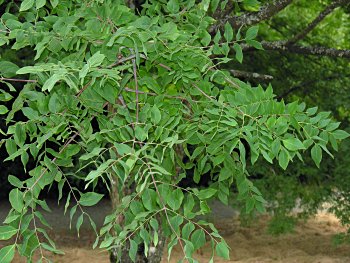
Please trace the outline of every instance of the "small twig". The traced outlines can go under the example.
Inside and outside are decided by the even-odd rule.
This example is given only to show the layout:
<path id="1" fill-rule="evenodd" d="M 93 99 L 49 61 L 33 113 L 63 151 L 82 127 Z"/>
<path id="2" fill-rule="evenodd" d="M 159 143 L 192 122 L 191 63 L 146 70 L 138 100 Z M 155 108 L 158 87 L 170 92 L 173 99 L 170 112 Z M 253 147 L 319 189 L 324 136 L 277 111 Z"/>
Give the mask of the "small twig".
<path id="1" fill-rule="evenodd" d="M 152 92 L 148 92 L 138 91 L 125 87 L 127 88 L 124 88 L 125 91 L 130 92 L 142 94 L 153 96 L 163 96 L 168 98 L 172 98 L 181 100 L 185 100 L 188 101 L 188 99 L 184 97 L 179 96 L 175 96 L 164 94 L 157 94 Z"/>
<path id="2" fill-rule="evenodd" d="M 214 100 L 214 98 L 208 95 L 195 84 L 193 82 L 193 86 L 198 90 L 206 97 L 211 100 Z"/>
<path id="3" fill-rule="evenodd" d="M 164 63 L 159 63 L 158 65 L 168 70 L 169 71 L 173 70 L 168 66 L 163 64 Z"/>
<path id="4" fill-rule="evenodd" d="M 76 132 L 63 146 L 63 147 L 59 152 L 58 154 L 64 153 L 63 152 L 72 142 L 72 141 L 80 134 Z M 43 176 L 48 170 L 48 167 L 46 167 L 40 175 L 28 190 L 28 191 L 32 191 L 33 189 Z M 57 157 L 54 157 L 50 162 L 54 164 L 57 159 Z"/>
<path id="5" fill-rule="evenodd" d="M 136 123 L 138 123 L 139 117 L 139 93 L 138 84 L 137 71 L 137 67 L 135 58 L 132 59 L 133 67 L 133 72 L 135 85 L 136 97 Z"/>
<path id="6" fill-rule="evenodd" d="M 80 132 L 75 132 L 75 134 L 64 144 L 62 149 L 60 150 L 58 154 L 60 155 L 74 140 L 79 134 L 80 136 Z M 47 166 L 44 170 L 33 184 L 27 191 L 32 191 L 34 187 L 40 180 L 47 171 L 48 169 L 48 167 Z M 54 157 L 51 161 L 51 163 L 55 164 L 55 162 L 57 159 L 57 157 Z M 107 101 L 102 107 L 104 108 L 108 103 Z M 96 115 L 92 116 L 91 121 L 96 117 L 94 116 Z"/>
<path id="7" fill-rule="evenodd" d="M 79 91 L 76 95 L 77 98 L 87 89 L 90 84 L 91 84 L 92 80 L 90 80 L 86 85 L 85 84 L 81 90 L 79 90 Z"/>
<path id="8" fill-rule="evenodd" d="M 136 58 L 136 55 L 134 54 L 131 55 L 127 57 L 124 57 L 120 59 L 119 59 L 115 62 L 108 66 L 106 67 L 109 69 L 121 64 L 127 61 L 132 60 Z M 148 58 L 145 55 L 141 54 L 139 54 L 141 58 L 146 59 Z"/>
<path id="9" fill-rule="evenodd" d="M 38 82 L 35 80 L 30 80 L 22 79 L 6 78 L 0 78 L 0 81 L 6 81 L 21 82 L 34 83 Z"/>

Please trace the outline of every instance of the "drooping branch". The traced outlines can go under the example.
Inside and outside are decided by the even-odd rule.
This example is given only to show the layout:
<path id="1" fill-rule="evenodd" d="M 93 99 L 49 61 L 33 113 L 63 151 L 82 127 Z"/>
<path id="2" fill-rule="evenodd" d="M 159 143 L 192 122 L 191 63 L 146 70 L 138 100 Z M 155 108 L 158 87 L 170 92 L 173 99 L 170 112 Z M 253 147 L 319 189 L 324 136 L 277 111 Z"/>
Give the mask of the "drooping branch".
<path id="1" fill-rule="evenodd" d="M 234 28 L 239 28 L 242 26 L 247 26 L 251 25 L 256 24 L 264 20 L 266 20 L 270 18 L 282 10 L 290 4 L 291 4 L 293 0 L 274 0 L 272 3 L 262 6 L 258 12 L 251 12 L 238 16 L 228 17 L 224 23 L 225 25 L 226 21 L 230 23 Z"/>
<path id="2" fill-rule="evenodd" d="M 349 0 L 336 0 L 331 4 L 329 5 L 309 24 L 308 25 L 304 30 L 297 34 L 291 39 L 288 42 L 288 44 L 293 44 L 302 39 L 318 25 L 324 18 L 332 12 L 338 7 L 344 5 L 349 4 Z"/>
<path id="3" fill-rule="evenodd" d="M 288 45 L 287 41 L 278 41 L 270 42 L 262 41 L 261 43 L 264 49 L 267 50 L 281 51 L 300 54 L 307 55 L 327 56 L 329 57 L 350 58 L 350 50 L 344 49 L 339 49 L 331 48 L 320 46 L 303 46 L 294 44 L 292 45 Z M 253 50 L 253 48 L 248 45 L 243 44 L 241 48 L 245 51 Z"/>
<path id="4" fill-rule="evenodd" d="M 230 70 L 231 75 L 237 78 L 250 79 L 257 79 L 263 81 L 269 81 L 273 80 L 273 76 L 269 75 L 260 74 L 255 72 L 251 72 L 236 70 Z"/>

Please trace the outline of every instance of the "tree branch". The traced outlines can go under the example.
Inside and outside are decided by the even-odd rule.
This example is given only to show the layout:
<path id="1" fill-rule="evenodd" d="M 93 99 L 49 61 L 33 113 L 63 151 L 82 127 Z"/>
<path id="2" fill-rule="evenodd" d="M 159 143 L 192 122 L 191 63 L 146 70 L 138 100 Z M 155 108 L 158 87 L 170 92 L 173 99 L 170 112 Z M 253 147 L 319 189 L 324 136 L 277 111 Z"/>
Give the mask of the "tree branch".
<path id="1" fill-rule="evenodd" d="M 294 45 L 289 45 L 288 46 L 287 41 L 278 41 L 270 42 L 262 41 L 261 43 L 264 49 L 267 50 L 281 51 L 294 53 L 306 55 L 311 55 L 324 56 L 333 57 L 346 58 L 350 58 L 350 50 L 346 49 L 341 49 L 329 48 L 321 46 L 304 46 L 298 45 L 292 44 Z M 242 49 L 245 51 L 250 51 L 254 49 L 248 45 L 244 44 L 242 44 Z"/>
<path id="2" fill-rule="evenodd" d="M 266 20 L 270 18 L 274 15 L 282 10 L 290 4 L 291 4 L 293 0 L 274 0 L 272 3 L 262 6 L 258 12 L 252 12 L 241 15 L 242 16 L 227 17 L 223 23 L 224 25 L 227 21 L 228 22 L 235 28 L 239 28 L 242 26 L 247 26 L 251 25 L 256 24 L 264 20 Z"/>
<path id="3" fill-rule="evenodd" d="M 331 4 L 326 7 L 307 27 L 301 32 L 295 35 L 293 38 L 288 41 L 288 44 L 293 44 L 302 39 L 318 25 L 324 18 L 332 12 L 338 7 L 349 3 L 349 0 L 336 0 Z"/>
<path id="4" fill-rule="evenodd" d="M 307 80 L 296 85 L 287 90 L 277 97 L 278 100 L 285 98 L 290 94 L 302 88 L 311 84 L 316 83 L 323 81 L 331 81 L 335 79 L 344 78 L 349 78 L 350 76 L 350 75 L 339 75 L 339 73 L 337 73 L 321 79 L 315 79 Z"/>
<path id="5" fill-rule="evenodd" d="M 35 83 L 38 81 L 34 80 L 19 79 L 9 78 L 2 78 L 1 76 L 0 81 L 5 81 L 18 82 Z"/>
<path id="6" fill-rule="evenodd" d="M 237 70 L 230 70 L 231 75 L 237 78 L 250 79 L 258 79 L 262 81 L 269 81 L 273 80 L 273 76 L 269 75 L 260 74 L 255 72 L 249 72 Z"/>

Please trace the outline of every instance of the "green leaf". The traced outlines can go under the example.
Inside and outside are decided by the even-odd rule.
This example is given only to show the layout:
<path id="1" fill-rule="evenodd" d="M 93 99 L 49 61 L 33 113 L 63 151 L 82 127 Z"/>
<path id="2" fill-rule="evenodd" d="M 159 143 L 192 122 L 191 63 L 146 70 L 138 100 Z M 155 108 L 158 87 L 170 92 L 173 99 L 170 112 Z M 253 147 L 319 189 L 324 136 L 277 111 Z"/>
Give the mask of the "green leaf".
<path id="1" fill-rule="evenodd" d="M 44 72 L 46 70 L 43 67 L 39 66 L 25 66 L 27 67 L 23 67 L 19 69 L 16 73 L 17 74 L 29 74 L 31 73 L 36 74 L 40 72 Z"/>
<path id="2" fill-rule="evenodd" d="M 158 124 L 160 122 L 161 118 L 161 113 L 157 106 L 155 104 L 151 109 L 151 119 L 154 124 Z"/>
<path id="3" fill-rule="evenodd" d="M 54 113 L 58 113 L 60 111 L 61 107 L 61 105 L 57 94 L 55 92 L 50 98 L 49 102 L 48 107 L 50 111 L 50 112 Z"/>
<path id="4" fill-rule="evenodd" d="M 15 244 L 7 246 L 6 246 L 1 249 L 0 252 L 0 262 L 3 263 L 8 263 L 12 262 L 13 258 L 14 258 L 15 250 Z"/>
<path id="5" fill-rule="evenodd" d="M 19 146 L 23 146 L 25 142 L 26 138 L 26 135 L 23 124 L 22 123 L 18 123 L 16 126 L 15 130 L 14 139 L 17 145 Z"/>
<path id="6" fill-rule="evenodd" d="M 190 235 L 195 228 L 194 224 L 192 222 L 188 222 L 187 225 L 186 223 L 182 229 L 182 238 L 186 240 L 188 240 L 190 236 Z"/>
<path id="7" fill-rule="evenodd" d="M 200 248 L 205 245 L 206 242 L 205 235 L 204 231 L 201 229 L 196 229 L 198 230 L 194 231 L 191 237 L 191 241 L 193 245 L 195 250 L 196 250 Z"/>
<path id="8" fill-rule="evenodd" d="M 350 135 L 350 134 L 343 130 L 337 130 L 331 133 L 334 137 L 335 139 L 342 140 L 348 138 Z"/>
<path id="9" fill-rule="evenodd" d="M 244 145 L 240 140 L 239 143 L 239 148 L 240 156 L 240 160 L 243 166 L 243 169 L 245 169 L 246 165 L 246 150 Z"/>
<path id="10" fill-rule="evenodd" d="M 211 40 L 211 35 L 205 30 L 203 30 L 203 33 L 199 36 L 202 38 L 201 41 L 202 45 L 207 46 L 210 44 Z"/>
<path id="11" fill-rule="evenodd" d="M 218 256 L 223 258 L 227 260 L 231 259 L 229 257 L 229 249 L 227 245 L 224 241 L 220 241 L 222 242 L 217 243 L 216 248 L 216 252 Z"/>
<path id="12" fill-rule="evenodd" d="M 15 64 L 11 62 L 7 61 L 0 61 L 0 72 L 2 76 L 6 78 L 10 78 L 16 75 L 17 70 L 19 70 L 19 67 Z"/>
<path id="13" fill-rule="evenodd" d="M 283 139 L 283 143 L 286 148 L 291 151 L 296 151 L 302 149 L 306 149 L 302 142 L 299 139 L 295 138 L 289 138 L 284 140 Z"/>
<path id="14" fill-rule="evenodd" d="M 23 192 L 16 188 L 16 189 L 11 190 L 11 192 L 9 194 L 9 200 L 11 204 L 11 205 L 16 211 L 21 212 L 24 207 L 23 196 Z"/>
<path id="15" fill-rule="evenodd" d="M 133 262 L 135 262 L 138 249 L 138 245 L 137 244 L 134 240 L 130 239 L 130 243 L 129 256 Z"/>
<path id="16" fill-rule="evenodd" d="M 53 8 L 54 8 L 58 5 L 59 1 L 60 0 L 50 0 L 50 2 Z"/>
<path id="17" fill-rule="evenodd" d="M 27 163 L 28 163 L 29 157 L 28 153 L 25 151 L 21 154 L 21 161 L 23 165 L 25 171 L 26 171 L 26 167 Z"/>
<path id="18" fill-rule="evenodd" d="M 78 234 L 78 238 L 79 236 L 80 228 L 83 222 L 84 217 L 84 213 L 82 213 L 78 218 L 76 223 L 76 227 Z"/>
<path id="19" fill-rule="evenodd" d="M 135 136 L 139 141 L 143 141 L 147 138 L 147 134 L 143 128 L 138 125 L 137 127 L 136 125 L 135 132 Z"/>
<path id="20" fill-rule="evenodd" d="M 63 255 L 64 253 L 64 252 L 59 250 L 52 246 L 44 242 L 42 243 L 41 244 L 41 245 L 44 249 L 54 253 L 57 254 Z"/>
<path id="21" fill-rule="evenodd" d="M 307 109 L 306 114 L 310 116 L 314 115 L 317 111 L 318 109 L 317 105 L 316 107 L 314 107 Z"/>
<path id="22" fill-rule="evenodd" d="M 278 159 L 279 161 L 279 165 L 285 170 L 287 167 L 290 160 L 289 154 L 288 153 L 286 149 L 282 147 L 281 151 L 280 151 Z"/>
<path id="23" fill-rule="evenodd" d="M 189 219 L 193 218 L 194 214 L 193 215 L 192 210 L 195 204 L 194 200 L 192 196 L 193 195 L 188 194 L 186 197 L 183 208 L 184 209 L 184 213 L 185 217 L 189 218 Z"/>
<path id="24" fill-rule="evenodd" d="M 152 189 L 147 189 L 149 188 L 145 189 L 143 193 L 142 194 L 142 202 L 144 206 L 147 210 L 152 211 L 156 209 L 156 204 L 157 196 L 156 192 Z"/>
<path id="25" fill-rule="evenodd" d="M 79 77 L 80 79 L 84 79 L 90 70 L 90 68 L 89 64 L 85 64 L 81 70 L 79 72 Z"/>
<path id="26" fill-rule="evenodd" d="M 234 33 L 233 32 L 232 26 L 227 22 L 226 23 L 224 27 L 224 36 L 227 41 L 228 42 L 232 41 Z"/>
<path id="27" fill-rule="evenodd" d="M 19 9 L 20 12 L 25 11 L 33 7 L 34 3 L 34 0 L 23 0 L 20 7 L 20 11 Z"/>
<path id="28" fill-rule="evenodd" d="M 180 8 L 178 0 L 169 0 L 167 4 L 167 7 L 170 12 L 171 13 L 173 14 L 178 13 Z"/>
<path id="29" fill-rule="evenodd" d="M 17 151 L 17 145 L 14 140 L 10 139 L 8 139 L 7 141 L 6 139 L 5 147 L 7 152 L 9 156 L 13 154 Z"/>
<path id="30" fill-rule="evenodd" d="M 6 114 L 8 111 L 7 107 L 3 105 L 0 105 L 0 115 Z"/>
<path id="31" fill-rule="evenodd" d="M 251 40 L 255 38 L 257 36 L 259 28 L 259 26 L 253 26 L 251 27 L 247 30 L 245 39 L 247 40 Z"/>
<path id="32" fill-rule="evenodd" d="M 36 0 L 36 9 L 39 9 L 43 7 L 44 5 L 45 7 L 46 1 L 47 0 Z"/>
<path id="33" fill-rule="evenodd" d="M 320 146 L 316 144 L 312 147 L 311 152 L 311 156 L 315 163 L 318 168 L 320 167 L 320 163 L 322 159 L 322 150 Z"/>
<path id="34" fill-rule="evenodd" d="M 233 177 L 234 173 L 233 173 L 232 169 L 230 169 L 226 167 L 225 167 L 221 169 L 219 176 L 219 181 L 223 181 L 232 177 Z"/>
<path id="35" fill-rule="evenodd" d="M 243 59 L 243 54 L 241 46 L 237 43 L 236 42 L 233 46 L 234 51 L 235 49 L 236 54 L 235 56 L 237 60 L 241 63 L 242 63 Z"/>
<path id="36" fill-rule="evenodd" d="M 7 240 L 9 239 L 17 233 L 17 229 L 11 226 L 0 226 L 0 240 Z"/>
<path id="37" fill-rule="evenodd" d="M 175 211 L 179 209 L 183 201 L 184 197 L 184 196 L 181 190 L 177 188 L 177 189 L 171 192 L 166 201 L 167 201 L 167 204 Z"/>
<path id="38" fill-rule="evenodd" d="M 91 67 L 95 67 L 100 66 L 105 58 L 105 55 L 100 53 L 100 51 L 96 52 L 93 56 L 88 59 L 88 61 L 87 61 L 90 66 Z"/>
<path id="39" fill-rule="evenodd" d="M 8 178 L 8 182 L 12 185 L 18 188 L 24 187 L 23 186 L 23 182 L 22 182 L 16 177 L 12 175 L 9 175 Z"/>
<path id="40" fill-rule="evenodd" d="M 208 189 L 204 189 L 199 192 L 197 196 L 198 196 L 199 199 L 203 200 L 208 199 L 216 194 L 217 190 L 218 189 L 209 188 Z"/>
<path id="41" fill-rule="evenodd" d="M 42 88 L 42 91 L 46 91 L 46 90 L 50 92 L 58 81 L 62 79 L 62 76 L 61 76 L 57 74 L 53 74 L 50 78 L 46 80 Z"/>
<path id="42" fill-rule="evenodd" d="M 23 109 L 22 107 L 22 111 L 25 116 L 30 120 L 35 120 L 39 118 L 39 116 L 38 112 L 33 109 L 28 107 L 24 107 Z"/>
<path id="43" fill-rule="evenodd" d="M 123 155 L 127 154 L 131 154 L 133 151 L 133 149 L 131 147 L 126 144 L 120 143 L 116 143 L 114 144 L 117 151 L 119 155 L 123 156 Z"/>
<path id="44" fill-rule="evenodd" d="M 211 212 L 211 210 L 206 201 L 200 201 L 200 210 L 202 214 L 206 214 Z"/>
<path id="45" fill-rule="evenodd" d="M 103 194 L 99 194 L 94 192 L 86 192 L 88 193 L 83 193 L 80 198 L 79 203 L 84 206 L 92 206 L 96 204 L 103 198 Z"/>
<path id="46" fill-rule="evenodd" d="M 9 101 L 14 97 L 12 95 L 0 89 L 0 101 L 6 101 L 4 102 Z"/>
<path id="47" fill-rule="evenodd" d="M 255 199 L 252 197 L 248 197 L 246 201 L 246 213 L 248 214 L 252 212 L 254 208 L 255 204 Z"/>
<path id="48" fill-rule="evenodd" d="M 94 157 L 99 155 L 103 149 L 104 148 L 96 147 L 92 150 L 92 151 L 83 155 L 78 159 L 83 160 L 88 160 Z"/>
<path id="49" fill-rule="evenodd" d="M 250 45 L 259 50 L 264 50 L 264 49 L 261 43 L 255 40 L 248 40 L 245 42 L 249 45 Z"/>

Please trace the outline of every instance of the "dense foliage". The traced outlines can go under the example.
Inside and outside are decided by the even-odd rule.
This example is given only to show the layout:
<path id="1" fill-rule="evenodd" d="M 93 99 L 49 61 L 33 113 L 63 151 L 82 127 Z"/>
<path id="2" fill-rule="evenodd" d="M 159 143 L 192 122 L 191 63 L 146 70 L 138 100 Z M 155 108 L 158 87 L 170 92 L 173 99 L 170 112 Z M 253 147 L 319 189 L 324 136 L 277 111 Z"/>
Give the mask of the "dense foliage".
<path id="1" fill-rule="evenodd" d="M 276 217 L 270 224 L 270 230 L 274 233 L 290 231 L 290 222 L 296 223 L 295 212 L 296 200 L 299 200 L 300 210 L 299 217 L 303 219 L 316 213 L 319 208 L 326 202 L 331 211 L 335 212 L 337 216 L 344 224 L 348 225 L 349 215 L 349 206 L 348 197 L 350 192 L 349 181 L 350 157 L 349 153 L 350 141 L 346 140 L 341 145 L 338 152 L 331 152 L 335 156 L 324 155 L 319 169 L 312 164 L 312 159 L 305 156 L 304 162 L 295 162 L 284 171 L 273 165 L 260 162 L 258 170 L 254 167 L 249 168 L 251 176 L 266 200 L 275 205 L 269 208 Z M 245 53 L 245 59 L 243 64 L 236 63 L 229 67 L 238 70 L 270 75 L 274 79 L 249 79 L 250 83 L 271 82 L 275 92 L 278 96 L 286 101 L 302 100 L 311 106 L 317 106 L 322 110 L 331 111 L 334 118 L 341 123 L 341 127 L 349 131 L 349 114 L 350 96 L 348 68 L 350 64 L 348 59 L 318 55 L 297 54 L 291 51 L 257 50 L 253 50 Z M 260 23 L 258 40 L 270 41 L 286 41 L 303 32 L 312 22 L 316 18 L 331 6 L 342 1 L 294 1 L 278 14 L 273 16 L 271 20 Z M 348 33 L 350 18 L 349 7 L 344 6 L 335 9 L 317 24 L 315 28 L 298 41 L 298 45 L 313 47 L 317 46 L 344 49 L 349 49 Z M 285 226 L 274 229 L 276 225 Z"/>
<path id="2" fill-rule="evenodd" d="M 10 262 L 16 251 L 30 259 L 37 249 L 45 261 L 43 250 L 61 253 L 38 222 L 48 225 L 37 207 L 50 211 L 40 194 L 45 188 L 58 187 L 60 201 L 63 197 L 62 187 L 68 185 L 69 190 L 65 200 L 71 219 L 76 216 L 76 228 L 78 232 L 84 220 L 89 220 L 97 236 L 94 246 L 115 251 L 127 246 L 129 257 L 134 261 L 141 246 L 146 257 L 152 257 L 156 247 L 164 246 L 163 234 L 168 240 L 167 247 L 169 258 L 174 245 L 179 244 L 188 262 L 197 262 L 191 255 L 209 239 L 214 252 L 225 259 L 229 259 L 229 248 L 212 223 L 194 220 L 196 216 L 211 213 L 207 201 L 215 197 L 227 204 L 232 188 L 247 212 L 265 211 L 265 199 L 249 177 L 247 164 L 263 160 L 271 163 L 276 162 L 284 170 L 293 159 L 302 159 L 301 153 L 309 150 L 312 159 L 319 167 L 323 153 L 331 155 L 330 148 L 337 150 L 339 141 L 349 136 L 345 131 L 338 129 L 340 123 L 333 120 L 328 112 L 318 112 L 317 107 L 307 108 L 305 103 L 293 102 L 287 104 L 276 99 L 271 86 L 252 86 L 232 77 L 222 66 L 230 64 L 235 59 L 241 63 L 243 59 L 242 46 L 247 44 L 260 50 L 263 46 L 255 39 L 258 33 L 258 26 L 235 30 L 228 22 L 213 34 L 212 27 L 216 10 L 225 9 L 225 2 L 213 1 L 148 1 L 138 13 L 126 6 L 123 1 L 65 1 L 25 0 L 18 6 L 15 1 L 8 4 L 0 22 L 0 45 L 9 46 L 17 52 L 36 52 L 32 65 L 21 67 L 10 61 L 2 61 L 1 80 L 7 90 L 1 90 L 1 101 L 12 101 L 15 90 L 8 78 L 23 75 L 25 84 L 10 106 L 0 105 L 1 114 L 6 114 L 6 138 L 1 141 L 8 153 L 7 162 L 20 158 L 25 171 L 29 159 L 35 160 L 36 166 L 28 172 L 29 178 L 22 181 L 10 174 L 7 179 L 15 188 L 8 194 L 12 208 L 0 230 L 0 240 L 6 240 L 15 237 L 13 244 L 0 249 L 0 262 Z M 81 191 L 69 184 L 69 176 L 85 181 L 86 189 L 93 189 L 101 180 L 110 189 L 114 210 L 105 220 L 104 225 L 99 231 L 83 207 L 99 203 L 103 196 L 93 190 Z M 178 183 L 189 176 L 196 184 L 205 176 L 209 186 L 204 189 L 194 186 L 184 188 Z M 245 9 L 256 9 L 256 1 L 244 1 Z M 19 113 L 24 117 L 24 121 L 15 121 Z M 230 53 L 231 47 L 234 51 L 234 58 Z"/>

